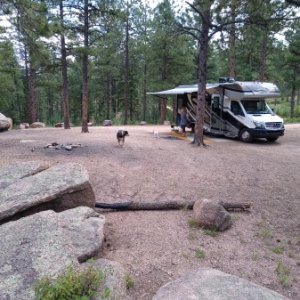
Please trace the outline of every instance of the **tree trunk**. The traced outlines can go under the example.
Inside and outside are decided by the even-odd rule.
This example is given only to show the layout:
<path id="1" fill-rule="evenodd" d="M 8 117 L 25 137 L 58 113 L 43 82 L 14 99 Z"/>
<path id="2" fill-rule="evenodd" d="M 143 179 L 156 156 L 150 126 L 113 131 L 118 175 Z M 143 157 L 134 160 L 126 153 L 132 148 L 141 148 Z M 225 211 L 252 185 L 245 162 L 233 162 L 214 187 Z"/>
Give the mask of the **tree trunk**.
<path id="1" fill-rule="evenodd" d="M 143 97 L 143 121 L 146 121 L 147 102 L 147 63 L 145 58 L 144 67 L 144 80 Z"/>
<path id="2" fill-rule="evenodd" d="M 112 99 L 112 78 L 111 74 L 108 74 L 107 77 L 106 94 L 106 102 L 105 100 L 106 106 L 106 111 L 105 115 L 107 120 L 110 120 L 110 115 Z"/>
<path id="3" fill-rule="evenodd" d="M 61 37 L 61 59 L 62 69 L 63 89 L 63 107 L 64 125 L 64 129 L 70 129 L 69 110 L 69 100 L 68 85 L 67 64 L 67 57 L 65 43 L 65 39 L 64 32 L 62 32 Z M 64 17 L 63 4 L 63 0 L 60 0 L 60 17 L 61 27 L 64 28 Z"/>
<path id="4" fill-rule="evenodd" d="M 88 16 L 88 0 L 84 0 L 84 47 L 82 63 L 82 132 L 87 134 L 88 130 L 88 52 L 87 54 L 88 48 L 88 28 L 88 21 L 89 23 Z"/>
<path id="5" fill-rule="evenodd" d="M 208 56 L 209 34 L 209 29 L 211 16 L 210 15 L 210 5 L 202 14 L 202 19 L 201 32 L 199 42 L 199 46 L 198 69 L 198 93 L 197 97 L 196 118 L 195 128 L 194 143 L 198 146 L 204 146 L 203 133 L 204 122 L 205 108 L 205 97 L 207 78 L 207 62 Z"/>
<path id="6" fill-rule="evenodd" d="M 165 98 L 160 98 L 160 124 L 164 124 L 164 122 L 166 119 L 166 109 L 167 99 Z"/>
<path id="7" fill-rule="evenodd" d="M 290 108 L 290 117 L 293 118 L 294 116 L 295 102 L 296 88 L 294 82 L 293 84 L 291 93 Z"/>
<path id="8" fill-rule="evenodd" d="M 29 80 L 28 84 L 29 90 L 29 122 L 30 124 L 37 121 L 37 105 L 36 86 L 36 73 L 35 69 L 31 66 L 31 63 L 29 63 Z"/>
<path id="9" fill-rule="evenodd" d="M 195 201 L 191 200 L 187 201 L 172 201 L 150 202 L 133 202 L 133 201 L 118 203 L 96 203 L 94 207 L 105 209 L 128 210 L 161 210 L 184 209 L 193 209 Z M 219 204 L 223 206 L 225 210 L 229 211 L 236 210 L 241 210 L 245 211 L 251 208 L 251 203 L 230 203 L 220 202 Z"/>
<path id="10" fill-rule="evenodd" d="M 230 25 L 229 32 L 229 49 L 228 70 L 228 76 L 234 78 L 236 78 L 236 63 L 235 46 L 235 42 L 236 26 L 235 22 L 236 18 L 236 4 L 237 0 L 231 0 L 231 5 L 230 3 L 231 11 L 231 18 L 232 24 Z"/>
<path id="11" fill-rule="evenodd" d="M 124 125 L 126 125 L 128 124 L 128 120 L 129 100 L 129 9 L 127 6 L 127 15 L 126 24 L 125 43 L 125 84 L 124 111 Z"/>
<path id="12" fill-rule="evenodd" d="M 260 52 L 260 59 L 259 76 L 259 80 L 262 82 L 264 82 L 266 78 L 266 66 L 267 52 L 268 36 L 268 32 L 266 31 L 264 31 L 261 43 Z"/>

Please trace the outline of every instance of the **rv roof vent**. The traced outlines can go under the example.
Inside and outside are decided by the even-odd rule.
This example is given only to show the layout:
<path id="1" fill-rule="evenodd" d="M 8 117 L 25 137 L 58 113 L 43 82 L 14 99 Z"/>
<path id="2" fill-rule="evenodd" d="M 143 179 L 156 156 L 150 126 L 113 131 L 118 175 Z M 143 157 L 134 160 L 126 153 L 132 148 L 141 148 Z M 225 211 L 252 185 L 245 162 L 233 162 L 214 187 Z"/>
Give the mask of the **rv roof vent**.
<path id="1" fill-rule="evenodd" d="M 235 79 L 231 77 L 220 77 L 219 79 L 219 83 L 225 83 L 229 82 L 230 83 L 235 82 Z"/>

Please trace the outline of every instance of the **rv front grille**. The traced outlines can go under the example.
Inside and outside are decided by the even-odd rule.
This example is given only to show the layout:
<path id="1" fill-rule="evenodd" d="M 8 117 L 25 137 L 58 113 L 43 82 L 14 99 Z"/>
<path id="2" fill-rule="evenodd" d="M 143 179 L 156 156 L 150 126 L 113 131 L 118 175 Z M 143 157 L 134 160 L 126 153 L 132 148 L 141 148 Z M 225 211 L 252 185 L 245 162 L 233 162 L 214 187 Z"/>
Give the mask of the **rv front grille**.
<path id="1" fill-rule="evenodd" d="M 269 129 L 281 129 L 282 127 L 282 123 L 280 122 L 267 122 L 266 124 L 266 128 Z"/>

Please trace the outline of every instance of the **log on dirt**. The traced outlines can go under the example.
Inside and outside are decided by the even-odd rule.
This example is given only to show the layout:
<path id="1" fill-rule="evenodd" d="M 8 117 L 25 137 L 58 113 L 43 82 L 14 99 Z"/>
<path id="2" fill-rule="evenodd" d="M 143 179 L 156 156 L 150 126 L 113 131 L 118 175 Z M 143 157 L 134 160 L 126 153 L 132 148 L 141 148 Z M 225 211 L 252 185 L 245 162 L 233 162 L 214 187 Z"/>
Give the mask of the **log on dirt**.
<path id="1" fill-rule="evenodd" d="M 174 201 L 152 202 L 133 202 L 133 201 L 117 203 L 96 203 L 95 207 L 104 209 L 127 210 L 162 210 L 185 209 L 193 209 L 195 201 L 191 200 L 192 201 Z M 250 209 L 251 205 L 250 203 L 230 203 L 220 202 L 224 209 L 228 211 L 239 210 L 246 211 Z"/>

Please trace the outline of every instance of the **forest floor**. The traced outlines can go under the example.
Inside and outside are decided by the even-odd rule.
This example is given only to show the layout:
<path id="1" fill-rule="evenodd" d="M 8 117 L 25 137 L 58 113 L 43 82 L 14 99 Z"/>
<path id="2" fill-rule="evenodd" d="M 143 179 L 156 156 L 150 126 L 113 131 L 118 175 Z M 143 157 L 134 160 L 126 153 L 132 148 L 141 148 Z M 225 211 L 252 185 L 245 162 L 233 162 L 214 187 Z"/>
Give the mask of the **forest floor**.
<path id="1" fill-rule="evenodd" d="M 14 130 L 0 133 L 0 167 L 9 163 L 33 160 L 40 160 L 54 163 L 75 162 L 81 163 L 87 168 L 96 197 L 96 201 L 112 203 L 132 200 L 141 202 L 207 198 L 215 201 L 236 202 L 252 202 L 252 208 L 249 213 L 241 212 L 231 213 L 234 223 L 232 228 L 215 236 L 212 232 L 191 227 L 193 214 L 191 210 L 102 212 L 106 218 L 106 244 L 99 256 L 120 262 L 131 275 L 134 284 L 129 293 L 136 300 L 151 299 L 159 287 L 193 269 L 203 267 L 216 268 L 224 272 L 238 276 L 276 291 L 292 299 L 300 299 L 300 125 L 286 125 L 286 134 L 273 144 L 260 139 L 249 145 L 236 140 L 206 137 L 207 148 L 194 147 L 189 140 L 171 138 L 170 126 L 126 126 L 129 133 L 123 148 L 117 145 L 116 136 L 117 127 L 89 127 L 89 133 L 83 134 L 78 126 L 68 130 L 57 128 Z M 50 149 L 44 149 L 45 145 L 53 142 L 61 144 L 80 143 L 82 146 L 71 151 Z M 205 252 L 205 258 L 196 258 L 197 249 Z M 153 130 L 159 130 L 160 138 L 154 138 Z"/>

